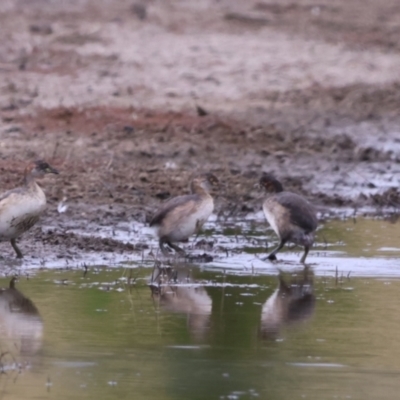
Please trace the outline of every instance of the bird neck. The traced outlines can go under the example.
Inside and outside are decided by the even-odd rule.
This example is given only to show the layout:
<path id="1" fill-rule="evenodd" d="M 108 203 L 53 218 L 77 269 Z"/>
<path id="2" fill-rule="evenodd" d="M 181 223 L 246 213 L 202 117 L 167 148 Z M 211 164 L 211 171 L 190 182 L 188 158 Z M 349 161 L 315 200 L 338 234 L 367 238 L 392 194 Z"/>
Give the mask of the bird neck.
<path id="1" fill-rule="evenodd" d="M 37 184 L 36 179 L 38 177 L 42 177 L 39 175 L 33 170 L 28 167 L 27 167 L 24 172 L 24 176 L 23 183 L 25 187 L 32 191 L 41 191 L 41 187 Z"/>
<path id="2" fill-rule="evenodd" d="M 211 197 L 208 190 L 201 184 L 198 182 L 194 181 L 191 183 L 190 190 L 191 188 L 191 193 L 194 194 L 201 195 L 199 196 Z"/>
<path id="3" fill-rule="evenodd" d="M 30 186 L 34 186 L 35 182 L 35 177 L 32 170 L 28 167 L 27 167 L 24 172 L 24 178 L 23 182 L 25 186 L 30 187 Z"/>
<path id="4" fill-rule="evenodd" d="M 276 193 L 284 192 L 282 191 L 284 190 L 282 185 L 278 180 L 274 180 L 273 182 L 272 180 L 272 183 L 273 191 Z"/>
<path id="5" fill-rule="evenodd" d="M 15 283 L 16 279 L 17 278 L 13 277 L 10 282 L 9 284 L 9 288 L 12 289 L 16 288 L 15 287 Z"/>

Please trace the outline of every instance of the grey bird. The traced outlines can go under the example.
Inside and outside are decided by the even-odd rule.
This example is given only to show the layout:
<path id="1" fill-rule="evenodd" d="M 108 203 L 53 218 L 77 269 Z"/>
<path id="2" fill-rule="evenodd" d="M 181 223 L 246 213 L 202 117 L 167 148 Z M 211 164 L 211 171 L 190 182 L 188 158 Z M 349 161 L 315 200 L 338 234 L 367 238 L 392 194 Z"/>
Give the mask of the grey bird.
<path id="1" fill-rule="evenodd" d="M 302 271 L 297 271 L 291 276 L 289 281 L 285 281 L 284 276 L 280 270 L 278 277 L 279 279 L 279 286 L 267 300 L 263 305 L 261 316 L 261 333 L 264 338 L 276 339 L 282 329 L 286 326 L 290 326 L 308 320 L 314 313 L 316 300 L 313 288 L 313 274 L 307 265 Z"/>
<path id="2" fill-rule="evenodd" d="M 209 194 L 212 187 L 218 186 L 218 179 L 211 173 L 206 173 L 197 176 L 192 180 L 190 186 L 191 194 L 175 197 L 166 201 L 156 213 L 150 223 L 150 226 L 156 227 L 159 240 L 159 247 L 164 255 L 168 255 L 168 247 L 185 256 L 185 251 L 174 243 L 187 241 L 191 235 L 198 232 L 209 217 L 213 211 L 214 207 L 213 197 Z"/>
<path id="3" fill-rule="evenodd" d="M 36 179 L 41 178 L 47 173 L 58 174 L 59 172 L 43 160 L 38 160 L 25 169 L 23 185 L 22 186 L 8 191 L 0 196 L 0 241 L 9 241 L 15 251 L 18 258 L 23 258 L 22 253 L 16 243 L 16 239 L 33 226 L 39 219 L 46 207 L 46 196 L 40 186 L 36 183 Z"/>
<path id="4" fill-rule="evenodd" d="M 318 222 L 315 209 L 305 198 L 295 193 L 284 191 L 281 183 L 273 176 L 265 173 L 260 179 L 259 183 L 267 192 L 272 193 L 263 203 L 263 212 L 268 222 L 279 238 L 280 242 L 277 248 L 268 255 L 267 259 L 272 260 L 276 260 L 276 254 L 288 241 L 304 247 L 304 253 L 300 260 L 301 264 L 305 262 L 308 253 L 314 242 Z"/>

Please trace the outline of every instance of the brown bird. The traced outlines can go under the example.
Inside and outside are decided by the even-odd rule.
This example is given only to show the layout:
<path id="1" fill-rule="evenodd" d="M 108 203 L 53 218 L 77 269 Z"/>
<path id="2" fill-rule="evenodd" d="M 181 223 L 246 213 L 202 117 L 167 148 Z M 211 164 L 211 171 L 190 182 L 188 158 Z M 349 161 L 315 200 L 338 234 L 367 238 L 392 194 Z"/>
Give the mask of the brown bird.
<path id="1" fill-rule="evenodd" d="M 185 256 L 185 251 L 173 242 L 183 242 L 188 240 L 190 236 L 199 231 L 214 210 L 214 202 L 210 193 L 211 187 L 218 186 L 218 180 L 212 173 L 205 173 L 194 178 L 190 184 L 191 194 L 172 198 L 162 205 L 149 224 L 157 228 L 157 234 L 159 238 L 159 246 L 164 255 L 168 255 L 168 247 Z"/>
<path id="2" fill-rule="evenodd" d="M 313 244 L 318 223 L 315 209 L 306 199 L 299 195 L 291 192 L 284 191 L 281 183 L 274 177 L 268 174 L 263 174 L 259 181 L 260 185 L 268 192 L 273 194 L 266 199 L 263 204 L 263 212 L 268 222 L 279 238 L 280 242 L 277 248 L 270 253 L 267 258 L 270 260 L 276 260 L 276 254 L 288 241 L 304 247 L 305 251 L 300 261 L 304 263 L 308 253 Z"/>
<path id="3" fill-rule="evenodd" d="M 22 253 L 16 243 L 16 239 L 33 226 L 38 221 L 46 206 L 46 196 L 40 186 L 36 183 L 36 179 L 41 178 L 47 173 L 58 174 L 59 172 L 43 160 L 38 160 L 32 165 L 28 166 L 25 170 L 23 186 L 8 191 L 0 196 L 0 241 L 9 241 L 16 253 L 18 258 L 23 258 Z"/>
<path id="4" fill-rule="evenodd" d="M 9 361 L 14 364 L 17 356 L 30 356 L 36 354 L 40 349 L 42 345 L 43 329 L 43 322 L 39 312 L 34 303 L 15 287 L 16 277 L 12 277 L 8 288 L 0 288 L 0 339 L 3 355 L 8 354 L 13 359 Z M 3 357 L 1 362 L 4 363 Z"/>

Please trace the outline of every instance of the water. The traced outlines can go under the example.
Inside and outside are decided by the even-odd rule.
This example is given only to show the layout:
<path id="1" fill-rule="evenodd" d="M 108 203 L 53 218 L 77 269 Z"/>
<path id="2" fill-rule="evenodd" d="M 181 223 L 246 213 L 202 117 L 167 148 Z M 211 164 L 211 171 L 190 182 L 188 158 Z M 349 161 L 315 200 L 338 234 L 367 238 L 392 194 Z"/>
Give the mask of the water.
<path id="1" fill-rule="evenodd" d="M 400 276 L 400 235 L 398 223 L 381 219 L 351 218 L 350 219 L 321 222 L 317 233 L 316 242 L 306 261 L 314 266 L 317 274 L 324 275 L 335 275 L 337 270 L 342 274 L 357 276 Z M 275 234 L 267 225 L 263 213 L 258 213 L 250 219 L 221 221 L 211 220 L 205 226 L 204 235 L 200 236 L 194 246 L 194 240 L 183 246 L 192 254 L 212 254 L 214 261 L 206 264 L 206 268 L 229 269 L 245 273 L 255 270 L 265 273 L 274 274 L 278 271 L 276 265 L 260 260 L 279 243 Z M 154 260 L 152 255 L 159 256 L 158 244 L 153 229 L 138 222 L 121 222 L 112 227 L 88 226 L 85 231 L 80 228 L 74 228 L 74 224 L 69 221 L 68 226 L 63 228 L 67 232 L 87 236 L 108 237 L 133 244 L 140 248 L 148 246 L 147 250 L 132 252 L 104 252 L 100 253 L 87 251 L 72 252 L 58 254 L 57 249 L 50 253 L 47 248 L 43 253 L 27 255 L 19 266 L 22 270 L 42 268 L 56 268 L 94 266 L 99 264 L 112 266 L 124 264 L 132 266 L 143 265 L 143 261 Z M 278 254 L 279 268 L 289 268 L 298 267 L 303 250 L 298 247 L 287 246 Z M 42 227 L 45 231 L 52 227 Z M 344 216 L 348 217 L 350 213 L 346 212 Z M 12 268 L 16 265 L 13 259 Z M 205 245 L 199 245 L 202 241 Z"/>
<path id="2" fill-rule="evenodd" d="M 152 275 L 159 275 L 147 264 L 130 264 L 89 268 L 86 275 L 83 270 L 57 269 L 29 272 L 29 280 L 23 274 L 16 286 L 25 297 L 19 298 L 11 290 L 0 293 L 0 343 L 1 357 L 0 392 L 3 399 L 25 399 L 48 398 L 60 399 L 91 398 L 106 399 L 125 398 L 148 399 L 395 399 L 400 389 L 400 344 L 398 337 L 400 318 L 396 301 L 400 289 L 399 270 L 398 225 L 382 220 L 348 220 L 326 223 L 318 234 L 318 242 L 310 257 L 310 265 L 305 271 L 298 263 L 300 252 L 294 249 L 282 251 L 279 264 L 264 263 L 256 257 L 260 242 L 266 238 L 257 224 L 246 232 L 214 231 L 218 244 L 228 249 L 228 261 L 221 256 L 213 263 L 198 265 L 173 265 L 177 273 L 161 270 L 177 281 L 168 284 L 166 275 L 160 275 L 154 285 L 148 286 Z M 10 278 L 2 278 L 0 284 L 6 288 Z M 281 270 L 281 292 L 277 291 L 279 285 L 278 266 Z"/>
<path id="3" fill-rule="evenodd" d="M 138 399 L 239 399 L 266 398 L 275 399 L 312 398 L 394 399 L 400 387 L 400 346 L 397 333 L 400 327 L 400 318 L 395 300 L 400 289 L 400 281 L 394 279 L 356 278 L 337 280 L 333 277 L 314 277 L 314 299 L 309 304 L 297 306 L 297 313 L 289 318 L 284 300 L 273 298 L 266 321 L 265 303 L 273 296 L 278 284 L 278 277 L 263 275 L 246 276 L 228 275 L 191 268 L 191 278 L 197 282 L 206 282 L 205 287 L 177 286 L 163 299 L 152 295 L 148 284 L 148 270 L 140 270 L 134 285 L 129 287 L 123 278 L 128 271 L 121 269 L 103 270 L 96 274 L 69 271 L 40 273 L 30 280 L 21 280 L 17 287 L 34 302 L 42 317 L 42 330 L 31 323 L 31 329 L 15 323 L 11 339 L 2 333 L 2 352 L 9 351 L 22 366 L 20 370 L 8 370 L 0 376 L 2 398 L 96 398 L 105 399 L 134 397 Z M 12 358 L 6 355 L 2 363 L 12 368 Z M 295 277 L 286 274 L 285 280 L 302 279 L 300 270 Z M 26 337 L 21 341 L 20 330 Z M 1 316 L 2 326 L 7 319 Z"/>

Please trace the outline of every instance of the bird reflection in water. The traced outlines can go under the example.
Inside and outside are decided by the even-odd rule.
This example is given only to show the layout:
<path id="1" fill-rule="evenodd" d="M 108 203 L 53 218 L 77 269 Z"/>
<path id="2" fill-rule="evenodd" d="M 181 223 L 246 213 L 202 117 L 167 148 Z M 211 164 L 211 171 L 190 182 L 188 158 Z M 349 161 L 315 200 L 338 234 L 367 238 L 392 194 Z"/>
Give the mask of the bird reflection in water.
<path id="1" fill-rule="evenodd" d="M 4 366 L 27 361 L 26 357 L 33 356 L 40 350 L 42 343 L 43 323 L 38 310 L 32 301 L 26 297 L 14 286 L 17 279 L 13 277 L 10 282 L 9 287 L 0 289 L 0 333 L 1 363 L 4 368 Z"/>
<path id="2" fill-rule="evenodd" d="M 179 282 L 178 277 L 178 271 L 172 268 L 158 266 L 154 269 L 151 281 L 149 285 L 153 298 L 158 306 L 167 311 L 173 313 L 186 315 L 187 325 L 189 331 L 193 338 L 197 340 L 204 340 L 210 327 L 210 319 L 212 308 L 212 301 L 204 287 L 195 285 L 191 278 L 185 277 L 184 282 Z"/>
<path id="3" fill-rule="evenodd" d="M 266 339 L 273 339 L 277 338 L 281 330 L 286 326 L 290 326 L 294 324 L 306 321 L 313 315 L 315 308 L 315 297 L 313 293 L 313 277 L 309 267 L 306 266 L 300 273 L 292 276 L 289 282 L 285 281 L 282 273 L 279 274 L 279 286 L 263 305 L 261 316 L 261 336 Z"/>

